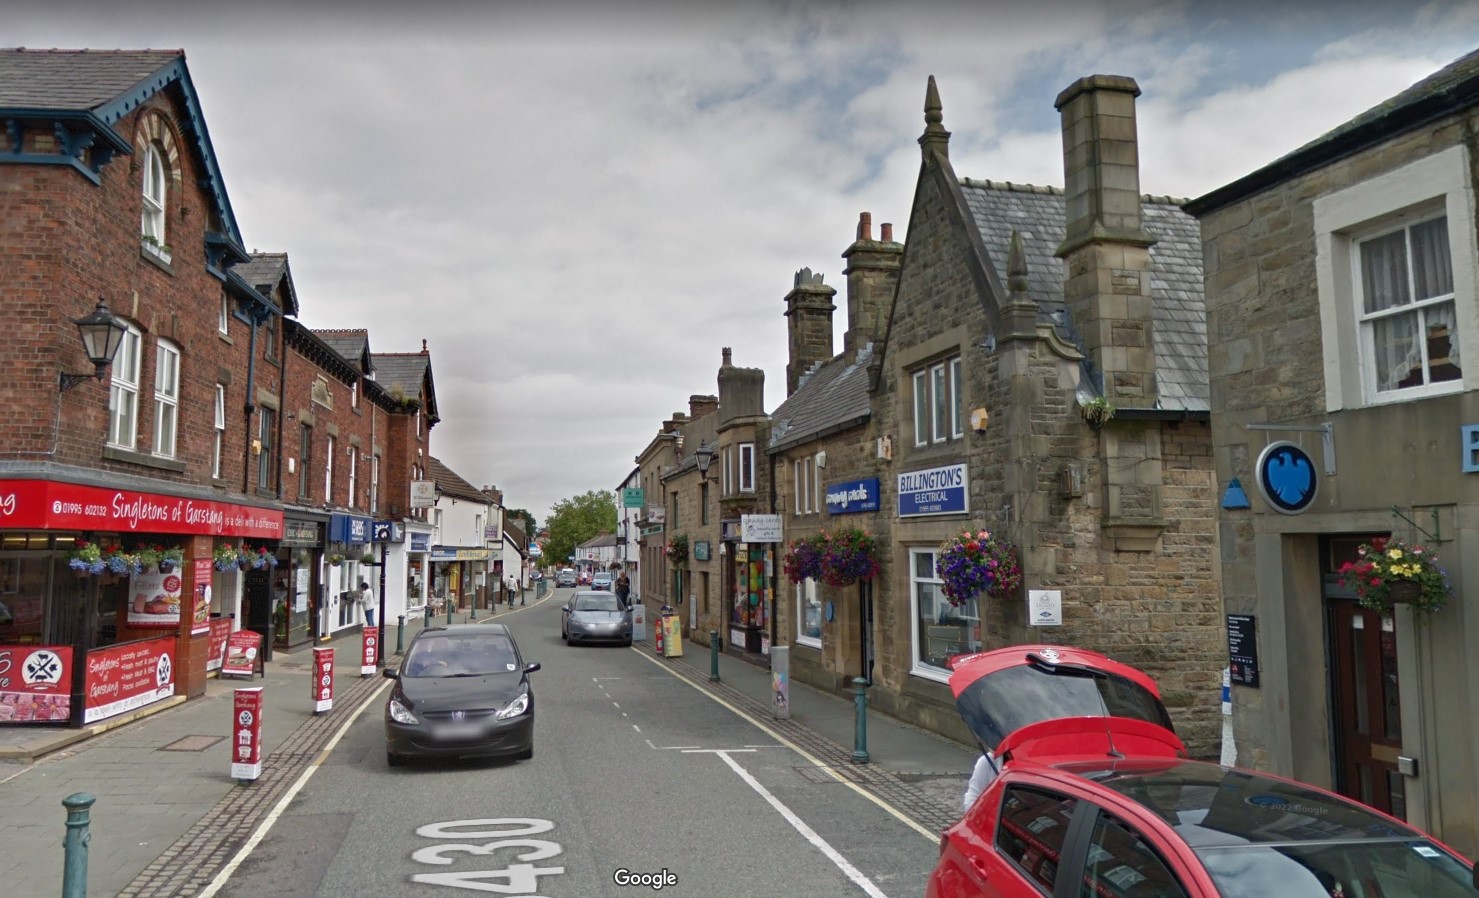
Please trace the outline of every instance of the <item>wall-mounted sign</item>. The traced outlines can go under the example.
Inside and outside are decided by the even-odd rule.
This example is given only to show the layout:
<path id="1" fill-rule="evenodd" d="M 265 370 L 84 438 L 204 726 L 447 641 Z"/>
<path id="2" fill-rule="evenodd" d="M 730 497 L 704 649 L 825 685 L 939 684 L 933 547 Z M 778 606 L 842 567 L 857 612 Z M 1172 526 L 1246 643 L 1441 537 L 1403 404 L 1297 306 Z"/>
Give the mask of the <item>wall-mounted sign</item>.
<path id="1" fill-rule="evenodd" d="M 1028 590 L 1029 608 L 1029 625 L 1034 626 L 1061 626 L 1063 623 L 1061 590 Z"/>
<path id="2" fill-rule="evenodd" d="M 85 656 L 84 687 L 84 724 L 90 724 L 171 697 L 174 693 L 173 669 L 175 665 L 176 636 L 170 635 L 162 638 L 116 644 L 107 648 L 88 651 Z"/>
<path id="3" fill-rule="evenodd" d="M 322 544 L 322 526 L 320 522 L 288 518 L 285 519 L 281 545 L 287 547 L 315 547 Z"/>
<path id="4" fill-rule="evenodd" d="M 879 510 L 880 482 L 878 477 L 827 484 L 826 490 L 826 502 L 828 514 L 835 515 Z"/>
<path id="5" fill-rule="evenodd" d="M 434 507 L 436 500 L 436 486 L 434 481 L 412 481 L 410 485 L 411 491 L 410 499 L 412 508 L 429 508 Z"/>
<path id="6" fill-rule="evenodd" d="M 1259 687 L 1258 661 L 1255 616 L 1230 614 L 1226 615 L 1230 679 L 1232 683 L 1254 687 Z"/>
<path id="7" fill-rule="evenodd" d="M 646 519 L 649 524 L 661 524 L 665 523 L 665 507 L 660 506 L 648 506 L 646 509 Z"/>
<path id="8" fill-rule="evenodd" d="M 696 561 L 706 561 L 710 560 L 711 554 L 711 545 L 709 541 L 705 540 L 694 541 L 693 548 L 693 556 Z"/>
<path id="9" fill-rule="evenodd" d="M 1315 467 L 1309 455 L 1297 444 L 1280 440 L 1265 447 L 1257 459 L 1255 474 L 1259 491 L 1262 497 L 1275 511 L 1289 515 L 1302 513 L 1314 502 L 1318 491 L 1318 481 Z"/>
<path id="10" fill-rule="evenodd" d="M 216 501 L 40 480 L 0 480 L 0 517 L 6 529 L 61 530 L 96 530 L 128 532 L 202 534 L 272 540 L 280 539 L 283 532 L 283 511 Z"/>
<path id="11" fill-rule="evenodd" d="M 415 553 L 424 553 L 429 551 L 431 534 L 427 533 L 411 533 L 409 551 Z"/>
<path id="12" fill-rule="evenodd" d="M 645 504 L 645 497 L 643 488 L 625 488 L 621 490 L 622 498 L 622 508 L 642 508 Z"/>
<path id="13" fill-rule="evenodd" d="M 405 541 L 405 529 L 399 522 L 389 521 L 374 521 L 371 527 L 371 541 L 378 543 L 400 543 Z"/>
<path id="14" fill-rule="evenodd" d="M 354 515 L 332 514 L 330 518 L 329 527 L 329 537 L 330 541 L 352 544 L 365 544 L 370 543 L 372 519 L 366 517 Z"/>
<path id="15" fill-rule="evenodd" d="M 1479 425 L 1462 425 L 1461 430 L 1461 472 L 1466 473 L 1472 473 L 1479 472 Z"/>
<path id="16" fill-rule="evenodd" d="M 782 541 L 782 516 L 777 514 L 748 514 L 741 516 L 740 528 L 741 532 L 741 540 L 748 543 L 777 543 Z"/>
<path id="17" fill-rule="evenodd" d="M 961 513 L 969 511 L 967 464 L 950 465 L 898 474 L 898 517 L 908 517 Z"/>
<path id="18" fill-rule="evenodd" d="M 0 645 L 0 722 L 21 724 L 63 722 L 71 717 L 71 698 L 70 691 L 73 673 L 73 649 L 69 646 L 34 646 Z"/>
<path id="19" fill-rule="evenodd" d="M 473 548 L 438 546 L 431 548 L 431 562 L 477 561 L 486 561 L 491 559 L 491 550 L 487 548 Z"/>

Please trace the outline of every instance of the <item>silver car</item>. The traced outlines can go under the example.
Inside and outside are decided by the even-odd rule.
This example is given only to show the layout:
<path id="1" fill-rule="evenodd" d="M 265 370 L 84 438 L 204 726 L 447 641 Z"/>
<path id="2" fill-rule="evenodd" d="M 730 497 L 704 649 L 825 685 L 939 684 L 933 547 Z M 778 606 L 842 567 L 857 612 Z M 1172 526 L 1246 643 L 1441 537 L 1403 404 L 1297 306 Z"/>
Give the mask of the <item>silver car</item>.
<path id="1" fill-rule="evenodd" d="M 632 644 L 633 625 L 631 608 L 609 591 L 582 590 L 574 593 L 562 608 L 561 635 L 570 645 L 587 642 L 612 642 L 628 646 Z"/>

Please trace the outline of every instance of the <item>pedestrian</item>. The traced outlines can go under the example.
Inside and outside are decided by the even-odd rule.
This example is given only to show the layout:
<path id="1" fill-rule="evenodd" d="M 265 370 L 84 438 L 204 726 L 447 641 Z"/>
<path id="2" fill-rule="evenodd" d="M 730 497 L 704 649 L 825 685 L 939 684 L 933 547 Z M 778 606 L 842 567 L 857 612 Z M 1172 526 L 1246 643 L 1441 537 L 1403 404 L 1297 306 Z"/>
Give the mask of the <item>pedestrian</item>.
<path id="1" fill-rule="evenodd" d="M 987 750 L 977 759 L 963 798 L 963 811 L 968 813 L 974 803 L 996 777 L 998 771 L 993 753 Z"/>
<path id="2" fill-rule="evenodd" d="M 362 579 L 359 583 L 359 602 L 363 610 L 366 624 L 372 627 L 376 626 L 374 599 L 369 584 Z"/>
<path id="3" fill-rule="evenodd" d="M 616 580 L 614 591 L 618 599 L 622 605 L 628 605 L 630 593 L 630 580 L 624 571 Z"/>

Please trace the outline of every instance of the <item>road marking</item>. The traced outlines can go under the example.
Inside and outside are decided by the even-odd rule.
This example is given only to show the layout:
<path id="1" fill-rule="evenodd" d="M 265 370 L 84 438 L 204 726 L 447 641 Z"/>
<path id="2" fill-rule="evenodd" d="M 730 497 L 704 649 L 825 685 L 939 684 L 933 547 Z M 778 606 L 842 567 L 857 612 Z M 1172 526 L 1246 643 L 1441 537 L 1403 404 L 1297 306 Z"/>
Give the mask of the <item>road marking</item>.
<path id="1" fill-rule="evenodd" d="M 657 750 L 681 750 L 698 749 L 702 746 L 663 746 L 661 747 L 654 745 L 650 739 L 646 739 L 645 741 L 650 748 Z"/>
<path id="2" fill-rule="evenodd" d="M 872 898 L 888 898 L 877 886 L 785 805 L 781 802 L 747 771 L 729 756 L 730 752 L 721 750 L 713 752 L 720 758 L 745 782 L 779 813 L 809 842 L 829 859 L 852 881 Z"/>
<path id="3" fill-rule="evenodd" d="M 795 752 L 814 766 L 824 769 L 830 776 L 879 807 L 927 839 L 931 844 L 938 845 L 940 834 L 920 824 L 877 796 L 839 774 L 828 765 L 772 729 L 759 720 L 720 697 L 708 692 L 696 684 L 667 670 L 657 659 L 639 651 L 638 655 L 664 671 L 667 677 L 687 685 L 752 725 L 781 744 Z"/>
<path id="4" fill-rule="evenodd" d="M 740 749 L 684 749 L 681 753 L 705 753 L 725 755 L 729 753 L 753 753 L 756 749 L 748 748 Z"/>
<path id="5" fill-rule="evenodd" d="M 635 724 L 632 724 L 633 728 L 636 732 L 640 734 L 641 732 L 640 728 Z"/>
<path id="6" fill-rule="evenodd" d="M 255 849 L 306 783 L 324 762 L 337 744 L 362 713 L 373 703 L 378 701 L 380 693 L 389 686 L 389 681 L 380 684 L 348 718 L 275 806 L 238 852 L 196 898 L 212 898 L 229 880 L 236 870 Z"/>
<path id="7" fill-rule="evenodd" d="M 613 701 L 613 705 L 619 710 L 621 706 L 617 702 Z"/>

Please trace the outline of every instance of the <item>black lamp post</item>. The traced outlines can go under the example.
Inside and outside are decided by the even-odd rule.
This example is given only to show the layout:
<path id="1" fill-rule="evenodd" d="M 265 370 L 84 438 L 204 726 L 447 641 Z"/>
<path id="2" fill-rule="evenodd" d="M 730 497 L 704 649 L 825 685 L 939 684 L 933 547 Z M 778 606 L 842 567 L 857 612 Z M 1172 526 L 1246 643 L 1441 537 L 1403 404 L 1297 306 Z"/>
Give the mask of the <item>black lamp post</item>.
<path id="1" fill-rule="evenodd" d="M 113 360 L 127 331 L 127 323 L 111 314 L 104 300 L 100 298 L 94 312 L 75 321 L 89 359 L 95 366 L 94 374 L 72 374 L 61 371 L 59 381 L 60 392 L 66 392 L 91 377 L 101 381 L 108 366 Z"/>
<path id="2" fill-rule="evenodd" d="M 712 463 L 714 454 L 714 450 L 708 447 L 705 441 L 701 441 L 700 447 L 694 451 L 695 459 L 702 481 L 707 481 L 707 473 Z"/>

